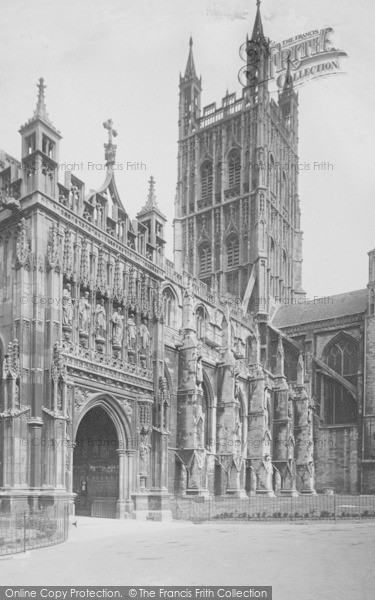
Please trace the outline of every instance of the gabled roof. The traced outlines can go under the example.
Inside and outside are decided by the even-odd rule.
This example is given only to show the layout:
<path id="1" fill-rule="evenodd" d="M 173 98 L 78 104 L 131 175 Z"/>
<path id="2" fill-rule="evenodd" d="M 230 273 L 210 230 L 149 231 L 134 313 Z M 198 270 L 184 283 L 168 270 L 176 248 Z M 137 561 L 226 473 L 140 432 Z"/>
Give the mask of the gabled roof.
<path id="1" fill-rule="evenodd" d="M 337 318 L 364 313 L 366 309 L 367 299 L 367 288 L 341 294 L 321 298 L 305 299 L 299 298 L 295 299 L 295 303 L 281 306 L 276 310 L 272 320 L 272 325 L 280 329 L 292 326 Z"/>

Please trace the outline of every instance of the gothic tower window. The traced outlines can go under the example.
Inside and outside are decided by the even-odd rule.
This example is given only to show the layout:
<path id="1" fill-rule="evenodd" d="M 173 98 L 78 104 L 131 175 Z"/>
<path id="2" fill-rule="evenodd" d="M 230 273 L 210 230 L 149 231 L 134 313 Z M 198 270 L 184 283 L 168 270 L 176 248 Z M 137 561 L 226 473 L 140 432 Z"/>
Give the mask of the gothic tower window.
<path id="1" fill-rule="evenodd" d="M 227 242 L 227 268 L 233 268 L 239 265 L 239 241 L 237 236 L 231 236 Z"/>
<path id="2" fill-rule="evenodd" d="M 26 138 L 26 142 L 27 154 L 29 155 L 33 153 L 36 149 L 36 134 L 34 133 L 32 134 Z"/>
<path id="3" fill-rule="evenodd" d="M 229 188 L 235 187 L 240 184 L 241 169 L 240 156 L 239 151 L 232 151 L 229 156 L 228 163 L 228 180 Z"/>
<path id="4" fill-rule="evenodd" d="M 218 162 L 216 166 L 216 174 L 215 181 L 216 193 L 220 193 L 221 192 L 222 182 L 222 166 L 221 162 Z"/>
<path id="5" fill-rule="evenodd" d="M 205 161 L 201 168 L 201 183 L 202 197 L 208 196 L 212 194 L 213 184 L 213 172 L 212 163 L 209 161 Z"/>
<path id="6" fill-rule="evenodd" d="M 212 251 L 210 245 L 206 245 L 201 247 L 199 251 L 199 268 L 200 276 L 202 276 L 212 273 Z"/>
<path id="7" fill-rule="evenodd" d="M 42 152 L 47 155 L 51 158 L 54 158 L 54 147 L 55 145 L 53 141 L 45 135 L 43 133 L 42 140 Z"/>
<path id="8" fill-rule="evenodd" d="M 336 425 L 353 423 L 357 423 L 357 408 L 355 400 L 352 393 L 342 384 L 332 378 L 324 377 L 323 392 L 324 390 L 323 407 L 324 420 L 326 425 Z M 358 359 L 358 346 L 356 341 L 349 339 L 347 335 L 342 335 L 336 342 L 328 346 L 324 354 L 327 365 L 334 371 L 356 387 L 357 383 Z"/>

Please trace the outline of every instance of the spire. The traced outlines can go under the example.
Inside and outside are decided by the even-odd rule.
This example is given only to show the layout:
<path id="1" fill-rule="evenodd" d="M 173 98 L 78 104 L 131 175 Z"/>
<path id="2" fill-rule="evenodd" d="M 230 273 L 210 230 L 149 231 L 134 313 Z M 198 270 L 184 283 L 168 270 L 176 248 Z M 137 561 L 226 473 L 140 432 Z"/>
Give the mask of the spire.
<path id="1" fill-rule="evenodd" d="M 113 123 L 112 119 L 109 119 L 103 123 L 103 127 L 108 131 L 108 143 L 104 143 L 105 153 L 105 158 L 107 166 L 108 167 L 112 166 L 115 163 L 116 151 L 117 146 L 113 142 L 113 138 L 117 136 L 117 132 L 113 127 Z"/>
<path id="2" fill-rule="evenodd" d="M 148 194 L 147 205 L 151 208 L 156 208 L 157 206 L 156 202 L 155 189 L 155 180 L 153 176 L 151 176 L 149 180 L 149 190 Z"/>
<path id="3" fill-rule="evenodd" d="M 256 4 L 257 6 L 257 11 L 253 29 L 252 37 L 252 41 L 258 40 L 260 38 L 264 37 L 263 27 L 261 18 L 260 7 L 260 0 L 257 0 Z"/>
<path id="4" fill-rule="evenodd" d="M 164 215 L 160 210 L 156 201 L 155 188 L 155 180 L 152 175 L 149 180 L 149 189 L 146 203 L 138 214 L 138 216 L 153 210 L 157 212 L 161 216 L 165 219 Z"/>
<path id="5" fill-rule="evenodd" d="M 29 126 L 33 123 L 38 120 L 42 121 L 45 125 L 49 126 L 60 139 L 62 138 L 60 133 L 53 124 L 47 112 L 45 101 L 45 92 L 46 86 L 42 77 L 41 77 L 37 85 L 38 89 L 38 93 L 37 104 L 32 117 L 23 125 L 21 126 L 20 131 L 22 132 L 25 128 Z"/>
<path id="6" fill-rule="evenodd" d="M 192 48 L 193 46 L 193 40 L 191 36 L 190 35 L 189 44 L 189 48 L 190 46 L 188 59 L 185 71 L 185 79 L 188 78 L 197 78 L 194 61 Z"/>
<path id="7" fill-rule="evenodd" d="M 38 96 L 37 105 L 33 117 L 35 119 L 39 118 L 46 122 L 47 124 L 52 125 L 52 123 L 49 117 L 46 109 L 45 100 L 45 92 L 46 86 L 42 77 L 41 77 L 37 85 L 38 89 Z"/>

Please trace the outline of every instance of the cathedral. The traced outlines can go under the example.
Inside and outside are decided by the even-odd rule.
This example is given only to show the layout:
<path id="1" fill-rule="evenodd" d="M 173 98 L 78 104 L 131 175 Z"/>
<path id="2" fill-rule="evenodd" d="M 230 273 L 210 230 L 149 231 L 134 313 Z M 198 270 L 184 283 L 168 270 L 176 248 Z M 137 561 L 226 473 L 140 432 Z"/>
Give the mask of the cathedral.
<path id="1" fill-rule="evenodd" d="M 101 188 L 88 191 L 74 172 L 66 172 L 64 182 L 58 181 L 60 133 L 46 113 L 44 79 L 39 80 L 37 106 L 31 118 L 20 128 L 21 156 L 19 160 L 0 150 L 0 283 L 2 291 L 0 310 L 0 512 L 65 503 L 73 514 L 120 518 L 171 519 L 171 497 L 227 497 L 315 495 L 326 491 L 375 494 L 375 249 L 369 252 L 369 281 L 366 289 L 309 301 L 302 287 L 302 237 L 298 188 L 298 102 L 288 62 L 283 85 L 275 102 L 268 89 L 269 41 L 265 37 L 258 3 L 254 26 L 245 43 L 247 83 L 239 96 L 227 92 L 220 102 L 201 107 L 202 82 L 195 65 L 191 40 L 186 68 L 179 84 L 178 177 L 175 203 L 173 263 L 165 257 L 165 217 L 156 200 L 154 177 L 150 177 L 147 201 L 132 221 L 115 184 L 116 133 L 111 120 L 104 122 L 106 174 Z"/>

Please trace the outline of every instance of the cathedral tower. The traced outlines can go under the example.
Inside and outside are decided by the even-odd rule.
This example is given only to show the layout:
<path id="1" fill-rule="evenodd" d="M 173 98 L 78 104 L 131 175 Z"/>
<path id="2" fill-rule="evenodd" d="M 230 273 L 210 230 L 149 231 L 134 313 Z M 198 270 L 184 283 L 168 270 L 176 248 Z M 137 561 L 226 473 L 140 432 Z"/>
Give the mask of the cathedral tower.
<path id="1" fill-rule="evenodd" d="M 269 87 L 270 41 L 264 37 L 259 1 L 252 34 L 243 46 L 246 63 L 244 85 L 240 99 L 227 91 L 219 107 L 214 102 L 200 110 L 201 80 L 196 75 L 191 42 L 186 72 L 180 84 L 178 177 L 174 224 L 175 232 L 175 263 L 210 286 L 218 286 L 220 294 L 229 293 L 242 299 L 244 309 L 256 314 L 267 314 L 273 301 L 290 302 L 303 293 L 301 288 L 302 238 L 298 193 L 298 157 L 297 152 L 298 134 L 298 97 L 294 90 L 289 65 L 282 90 L 271 94 Z"/>

